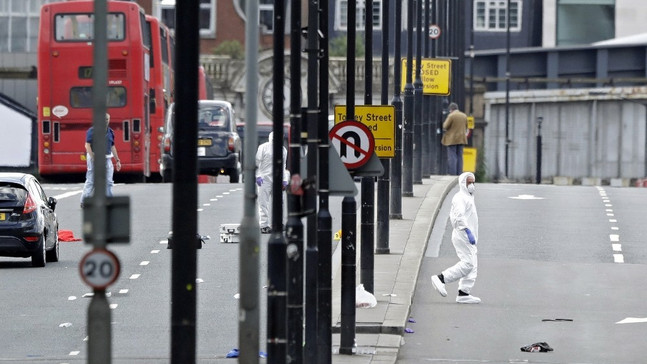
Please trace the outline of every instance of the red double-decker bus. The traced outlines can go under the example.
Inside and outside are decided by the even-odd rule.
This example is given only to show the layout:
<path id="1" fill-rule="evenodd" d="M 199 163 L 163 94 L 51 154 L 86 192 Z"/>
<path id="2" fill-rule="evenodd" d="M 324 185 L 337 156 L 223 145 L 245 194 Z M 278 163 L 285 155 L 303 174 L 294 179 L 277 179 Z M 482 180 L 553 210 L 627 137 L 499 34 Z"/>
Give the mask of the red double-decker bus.
<path id="1" fill-rule="evenodd" d="M 86 168 L 84 145 L 86 132 L 92 124 L 92 98 L 94 1 L 83 0 L 45 4 L 41 9 L 38 51 L 38 161 L 40 174 L 46 177 L 65 174 L 84 173 Z M 115 145 L 118 150 L 122 165 L 122 172 L 150 177 L 151 167 L 158 168 L 157 156 L 151 157 L 151 149 L 158 148 L 159 142 L 151 140 L 151 88 L 151 31 L 141 7 L 134 2 L 118 1 L 108 1 L 107 25 L 108 29 L 108 80 L 107 109 L 111 116 L 110 126 L 115 132 Z M 159 91 L 155 91 L 155 103 L 165 104 Z M 163 82 L 163 78 L 155 78 L 156 82 Z"/>

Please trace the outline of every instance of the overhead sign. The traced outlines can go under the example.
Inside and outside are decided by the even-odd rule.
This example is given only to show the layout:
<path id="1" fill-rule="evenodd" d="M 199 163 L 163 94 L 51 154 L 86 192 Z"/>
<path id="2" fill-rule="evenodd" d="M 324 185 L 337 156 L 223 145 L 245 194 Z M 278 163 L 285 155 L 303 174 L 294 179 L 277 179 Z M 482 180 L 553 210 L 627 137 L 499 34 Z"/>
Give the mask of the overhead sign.
<path id="1" fill-rule="evenodd" d="M 429 27 L 429 38 L 433 39 L 437 39 L 439 38 L 441 34 L 441 27 L 435 24 L 431 24 Z"/>
<path id="2" fill-rule="evenodd" d="M 346 116 L 346 105 L 336 105 L 334 108 L 334 118 L 335 124 L 351 119 L 362 123 L 372 132 L 375 143 L 374 153 L 380 158 L 395 158 L 395 107 L 392 105 L 363 105 L 355 106 L 355 115 L 352 119 Z"/>
<path id="3" fill-rule="evenodd" d="M 100 290 L 104 289 L 116 281 L 120 272 L 120 266 L 118 258 L 109 250 L 101 248 L 97 248 L 92 250 L 85 254 L 80 263 L 79 270 L 80 268 L 81 277 L 86 284 L 95 289 Z"/>
<path id="4" fill-rule="evenodd" d="M 354 121 L 346 121 L 335 125 L 330 131 L 329 136 L 331 142 L 339 154 L 341 160 L 348 169 L 356 169 L 368 162 L 374 151 L 374 141 L 372 133 L 364 124 Z"/>
<path id="5" fill-rule="evenodd" d="M 423 94 L 428 95 L 450 95 L 451 75 L 451 59 L 422 59 L 421 74 L 423 85 Z M 401 88 L 403 92 L 406 83 L 407 65 L 407 59 L 402 57 L 402 78 Z M 412 65 L 415 77 L 416 60 L 413 58 Z"/>

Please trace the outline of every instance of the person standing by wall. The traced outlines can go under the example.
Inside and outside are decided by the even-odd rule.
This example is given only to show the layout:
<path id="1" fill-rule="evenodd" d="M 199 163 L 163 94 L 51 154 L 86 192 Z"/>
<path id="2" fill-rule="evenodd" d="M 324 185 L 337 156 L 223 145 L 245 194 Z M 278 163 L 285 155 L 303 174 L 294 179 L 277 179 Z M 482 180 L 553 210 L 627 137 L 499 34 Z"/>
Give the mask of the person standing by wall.
<path id="1" fill-rule="evenodd" d="M 480 303 L 481 299 L 471 295 L 471 290 L 477 277 L 477 267 L 478 217 L 473 195 L 475 191 L 475 178 L 473 173 L 465 172 L 458 177 L 459 191 L 453 196 L 449 219 L 453 228 L 451 240 L 460 261 L 453 266 L 444 270 L 438 275 L 433 275 L 431 279 L 433 287 L 443 298 L 447 296 L 446 284 L 459 280 L 457 302 L 471 304 Z"/>
<path id="2" fill-rule="evenodd" d="M 256 157 L 256 163 L 257 169 L 256 176 L 256 182 L 258 186 L 259 222 L 261 233 L 271 233 L 271 222 L 273 173 L 272 167 L 273 157 L 273 146 L 274 140 L 273 131 L 268 136 L 268 141 L 260 145 L 257 150 Z M 285 168 L 287 156 L 287 151 L 285 147 L 282 147 L 283 161 L 282 165 L 284 173 L 282 173 L 283 177 L 282 185 L 284 191 L 287 184 L 287 177 L 289 174 L 285 173 Z"/>
<path id="3" fill-rule="evenodd" d="M 463 149 L 465 144 L 467 144 L 467 115 L 458 110 L 458 105 L 455 103 L 450 103 L 449 108 L 449 114 L 442 125 L 444 133 L 441 142 L 446 148 L 448 160 L 448 174 L 453 175 L 460 175 L 463 171 Z"/>
<path id="4" fill-rule="evenodd" d="M 114 169 L 112 162 L 112 158 L 114 158 L 116 162 L 116 168 L 118 172 L 121 168 L 121 165 L 114 142 L 114 130 L 109 127 L 110 115 L 106 112 L 106 196 L 112 197 L 112 192 Z M 85 144 L 86 156 L 86 177 L 80 201 L 81 208 L 83 208 L 84 200 L 89 197 L 94 193 L 94 174 L 93 167 L 94 153 L 92 149 L 92 143 L 94 131 L 91 126 L 86 133 L 86 140 Z"/>

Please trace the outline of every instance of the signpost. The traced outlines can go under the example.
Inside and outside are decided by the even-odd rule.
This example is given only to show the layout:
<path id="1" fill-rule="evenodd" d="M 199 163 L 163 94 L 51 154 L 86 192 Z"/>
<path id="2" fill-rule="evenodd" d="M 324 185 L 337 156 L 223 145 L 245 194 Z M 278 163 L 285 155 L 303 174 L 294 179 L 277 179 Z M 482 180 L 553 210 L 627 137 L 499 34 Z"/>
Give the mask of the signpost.
<path id="1" fill-rule="evenodd" d="M 375 141 L 374 153 L 380 158 L 395 158 L 395 107 L 392 105 L 359 105 L 355 107 L 355 114 L 352 119 L 366 125 L 371 132 Z M 334 117 L 335 125 L 349 119 L 346 114 L 346 105 L 336 105 L 334 108 Z"/>
<path id="2" fill-rule="evenodd" d="M 330 131 L 329 136 L 332 144 L 337 150 L 344 165 L 349 169 L 356 169 L 362 166 L 368 162 L 373 154 L 375 145 L 374 139 L 372 134 L 368 127 L 361 123 L 354 121 L 346 121 L 335 125 Z"/>
<path id="3" fill-rule="evenodd" d="M 423 83 L 423 95 L 450 95 L 451 75 L 451 59 L 428 59 L 422 59 L 421 75 Z M 401 88 L 404 92 L 405 81 L 405 77 L 407 70 L 407 59 L 402 57 L 402 77 Z M 415 60 L 412 60 L 412 67 L 416 66 Z"/>

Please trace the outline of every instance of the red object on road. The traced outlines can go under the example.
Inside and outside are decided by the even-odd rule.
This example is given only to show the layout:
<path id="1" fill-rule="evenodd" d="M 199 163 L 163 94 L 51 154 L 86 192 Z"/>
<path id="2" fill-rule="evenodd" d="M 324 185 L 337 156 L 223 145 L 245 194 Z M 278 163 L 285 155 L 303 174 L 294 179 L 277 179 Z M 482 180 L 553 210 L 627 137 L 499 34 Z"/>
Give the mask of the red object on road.
<path id="1" fill-rule="evenodd" d="M 70 230 L 59 230 L 58 233 L 58 238 L 60 242 L 67 242 L 80 241 L 83 239 L 77 238 L 75 238 L 73 232 Z"/>

